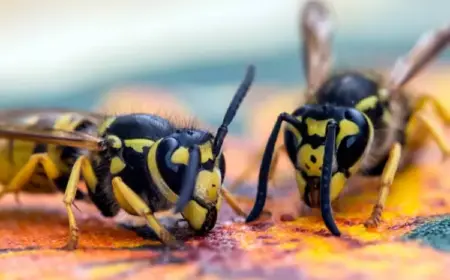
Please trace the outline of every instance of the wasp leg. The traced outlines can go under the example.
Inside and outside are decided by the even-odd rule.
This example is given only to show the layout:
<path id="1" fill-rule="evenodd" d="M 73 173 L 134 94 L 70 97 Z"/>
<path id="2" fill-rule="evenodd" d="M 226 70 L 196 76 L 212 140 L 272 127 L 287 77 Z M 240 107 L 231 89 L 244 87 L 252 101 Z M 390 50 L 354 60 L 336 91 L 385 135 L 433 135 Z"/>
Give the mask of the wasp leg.
<path id="1" fill-rule="evenodd" d="M 137 213 L 146 219 L 148 225 L 155 233 L 162 242 L 167 245 L 177 245 L 175 237 L 162 226 L 153 214 L 151 210 L 139 196 L 128 186 L 124 183 L 120 177 L 115 177 L 112 181 L 112 185 L 115 190 L 120 193 L 133 209 Z"/>
<path id="2" fill-rule="evenodd" d="M 47 154 L 33 154 L 28 161 L 20 170 L 9 183 L 9 184 L 0 190 L 0 198 L 7 193 L 15 192 L 17 198 L 17 195 L 20 191 L 30 180 L 37 166 L 40 164 L 43 166 L 46 175 L 49 179 L 53 179 L 57 178 L 60 174 L 60 172 L 55 163 L 51 160 Z"/>
<path id="3" fill-rule="evenodd" d="M 401 154 L 401 144 L 397 142 L 392 147 L 389 154 L 389 157 L 381 175 L 381 186 L 376 204 L 375 204 L 371 215 L 369 219 L 364 223 L 365 227 L 377 227 L 381 221 L 381 215 L 383 211 L 390 188 L 392 184 L 399 165 Z"/>
<path id="4" fill-rule="evenodd" d="M 450 112 L 443 106 L 441 102 L 438 101 L 435 97 L 427 95 L 423 96 L 421 96 L 418 100 L 415 106 L 414 111 L 413 113 L 417 113 L 422 110 L 427 106 L 425 105 L 432 105 L 435 110 L 440 118 L 444 121 L 445 124 L 450 124 Z"/>
<path id="5" fill-rule="evenodd" d="M 438 128 L 438 124 L 433 120 L 427 116 L 425 114 L 423 111 L 427 105 L 431 105 L 437 114 L 440 119 L 446 124 L 450 124 L 450 112 L 444 108 L 444 106 L 438 100 L 431 96 L 427 95 L 420 97 L 415 106 L 413 113 L 413 115 L 417 120 L 422 122 L 427 130 L 431 133 L 431 136 L 438 146 L 444 155 L 444 159 L 450 155 L 450 147 L 446 142 L 446 137 Z"/>
<path id="6" fill-rule="evenodd" d="M 252 157 L 253 161 L 248 166 L 241 174 L 232 184 L 227 187 L 228 191 L 232 192 L 248 178 L 257 167 L 259 164 L 261 160 L 265 148 L 262 148 L 257 154 L 257 155 Z M 285 147 L 284 145 L 280 145 L 280 146 L 276 148 L 269 172 L 269 174 L 268 181 L 275 185 L 275 173 L 277 166 L 280 152 L 284 152 L 285 151 Z"/>
<path id="7" fill-rule="evenodd" d="M 70 236 L 67 244 L 62 248 L 72 250 L 76 248 L 78 244 L 78 229 L 72 206 L 75 199 L 76 194 L 78 187 L 78 185 L 80 178 L 81 173 L 89 188 L 93 189 L 92 188 L 97 185 L 97 180 L 94 172 L 89 160 L 86 156 L 80 156 L 75 162 L 72 169 L 66 188 L 63 201 L 65 205 L 67 212 L 69 223 Z"/>
<path id="8" fill-rule="evenodd" d="M 425 127 L 430 133 L 432 138 L 436 143 L 443 154 L 444 155 L 444 159 L 448 158 L 450 155 L 450 146 L 445 142 L 447 141 L 445 136 L 442 132 L 442 131 L 438 129 L 438 124 L 433 120 L 423 114 L 417 114 L 416 118 L 422 122 L 425 126 Z"/>
<path id="9" fill-rule="evenodd" d="M 247 215 L 240 207 L 236 199 L 228 190 L 223 187 L 220 190 L 223 197 L 228 204 L 233 210 L 236 214 L 245 218 L 247 217 Z"/>

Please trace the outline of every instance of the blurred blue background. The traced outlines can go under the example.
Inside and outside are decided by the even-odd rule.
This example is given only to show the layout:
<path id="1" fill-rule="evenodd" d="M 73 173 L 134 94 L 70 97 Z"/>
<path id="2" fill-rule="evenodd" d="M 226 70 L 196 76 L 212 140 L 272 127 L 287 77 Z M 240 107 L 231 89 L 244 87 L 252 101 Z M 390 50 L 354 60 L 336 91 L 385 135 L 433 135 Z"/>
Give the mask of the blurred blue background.
<path id="1" fill-rule="evenodd" d="M 300 45 L 298 27 L 299 8 L 305 2 L 300 0 L 245 0 L 209 1 L 205 0 L 137 1 L 112 2 L 103 0 L 74 2 L 50 0 L 35 1 L 0 1 L 0 107 L 62 107 L 89 110 L 94 109 L 101 101 L 104 94 L 115 88 L 131 85 L 146 85 L 167 90 L 182 100 L 201 118 L 213 118 L 212 123 L 218 123 L 230 97 L 243 75 L 247 64 L 252 63 L 257 66 L 257 75 L 255 83 L 259 86 L 299 87 L 299 93 L 304 82 L 299 55 Z M 337 30 L 334 43 L 337 67 L 388 67 L 394 63 L 395 58 L 409 50 L 422 33 L 450 21 L 450 2 L 443 0 L 413 1 L 403 0 L 335 0 L 329 2 L 333 10 Z M 440 61 L 448 61 L 449 55 L 444 55 Z M 210 110 L 203 111 L 204 106 Z"/>

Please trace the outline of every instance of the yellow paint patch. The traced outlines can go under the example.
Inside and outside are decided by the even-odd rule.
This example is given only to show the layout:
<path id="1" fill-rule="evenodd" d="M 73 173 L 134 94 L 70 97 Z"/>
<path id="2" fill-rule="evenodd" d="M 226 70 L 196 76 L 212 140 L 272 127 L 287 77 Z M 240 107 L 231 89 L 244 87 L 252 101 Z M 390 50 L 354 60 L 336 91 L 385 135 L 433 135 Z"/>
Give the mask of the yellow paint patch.
<path id="1" fill-rule="evenodd" d="M 361 100 L 355 107 L 358 110 L 362 112 L 364 112 L 368 110 L 373 109 L 375 108 L 378 102 L 378 96 L 374 95 L 374 96 L 367 97 Z"/>
<path id="2" fill-rule="evenodd" d="M 300 168 L 306 172 L 308 176 L 320 176 L 323 163 L 324 148 L 323 144 L 314 150 L 310 144 L 305 144 L 299 149 L 297 160 L 297 164 Z M 315 158 L 315 163 L 310 159 Z"/>
<path id="3" fill-rule="evenodd" d="M 307 118 L 305 121 L 307 126 L 308 133 L 310 136 L 317 135 L 321 137 L 325 137 L 326 133 L 327 123 L 328 125 L 329 120 L 316 120 L 311 118 Z"/>
<path id="4" fill-rule="evenodd" d="M 344 119 L 339 122 L 339 124 L 340 130 L 337 136 L 336 141 L 337 146 L 339 146 L 343 138 L 347 137 L 348 136 L 355 135 L 359 133 L 359 127 L 354 123 L 346 119 Z"/>
<path id="5" fill-rule="evenodd" d="M 117 156 L 116 156 L 111 159 L 110 167 L 110 171 L 113 175 L 116 174 L 117 174 L 123 170 L 126 166 L 126 164 Z"/>
<path id="6" fill-rule="evenodd" d="M 139 153 L 143 153 L 143 149 L 146 147 L 151 147 L 155 142 L 149 139 L 126 139 L 125 141 L 124 139 L 125 145 L 125 146 L 133 149 L 134 150 Z"/>
<path id="7" fill-rule="evenodd" d="M 146 265 L 143 260 L 142 263 L 138 264 L 130 263 L 125 262 L 125 263 L 112 264 L 104 266 L 101 266 L 90 268 L 88 272 L 86 272 L 86 276 L 88 274 L 90 279 L 103 279 L 111 277 L 112 278 L 123 273 L 125 273 L 129 271 L 129 270 L 136 269 L 141 265 Z"/>

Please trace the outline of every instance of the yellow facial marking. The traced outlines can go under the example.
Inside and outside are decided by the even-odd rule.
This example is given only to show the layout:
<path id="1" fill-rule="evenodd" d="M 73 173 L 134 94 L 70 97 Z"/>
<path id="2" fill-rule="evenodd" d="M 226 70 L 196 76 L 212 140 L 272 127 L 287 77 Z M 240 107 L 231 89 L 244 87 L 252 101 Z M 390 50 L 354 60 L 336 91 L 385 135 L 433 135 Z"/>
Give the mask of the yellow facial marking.
<path id="1" fill-rule="evenodd" d="M 344 174 L 340 172 L 338 172 L 333 175 L 331 182 L 330 189 L 330 199 L 331 201 L 335 200 L 342 191 L 345 185 L 347 179 L 346 178 Z M 306 183 L 306 182 L 300 172 L 296 172 L 296 177 L 297 185 L 300 195 L 302 199 L 305 193 Z"/>
<path id="2" fill-rule="evenodd" d="M 126 166 L 126 164 L 117 156 L 116 156 L 111 159 L 110 167 L 110 171 L 113 175 L 117 174 L 123 170 Z"/>
<path id="3" fill-rule="evenodd" d="M 98 130 L 98 134 L 101 135 L 105 133 L 105 132 L 108 128 L 116 119 L 116 117 L 109 117 L 111 118 L 107 118 L 104 122 L 99 125 Z"/>
<path id="4" fill-rule="evenodd" d="M 154 143 L 155 142 L 149 139 L 126 139 L 128 140 L 124 140 L 124 142 L 125 146 L 131 148 L 137 152 L 139 153 L 143 153 L 144 146 L 145 147 L 149 147 L 153 145 Z"/>
<path id="5" fill-rule="evenodd" d="M 187 165 L 189 158 L 189 153 L 188 149 L 184 147 L 179 147 L 173 154 L 171 160 L 174 163 Z M 198 146 L 200 147 L 199 148 L 201 159 L 200 158 L 202 164 L 213 158 L 211 146 L 211 142 L 210 144 L 209 142 Z"/>
<path id="6" fill-rule="evenodd" d="M 212 148 L 212 144 L 211 142 L 207 142 L 199 146 L 201 158 L 201 162 L 204 163 L 208 161 L 213 159 Z"/>
<path id="7" fill-rule="evenodd" d="M 195 195 L 201 199 L 206 202 L 214 203 L 217 202 L 219 191 L 220 186 L 221 188 L 221 176 L 220 172 L 218 168 L 214 168 L 212 172 L 211 171 L 203 170 L 199 172 L 196 183 Z"/>
<path id="8" fill-rule="evenodd" d="M 318 149 L 313 149 L 310 144 L 306 144 L 302 146 L 299 150 L 297 160 L 297 164 L 301 169 L 305 171 L 308 176 L 320 176 L 322 171 L 323 160 L 324 150 L 324 146 L 322 145 L 317 148 Z"/>
<path id="9" fill-rule="evenodd" d="M 106 139 L 107 139 L 110 144 L 112 148 L 117 149 L 121 149 L 122 147 L 122 142 L 120 138 L 114 135 L 108 135 Z"/>
<path id="10" fill-rule="evenodd" d="M 203 227 L 202 226 L 205 221 L 207 214 L 208 210 L 204 208 L 199 205 L 196 201 L 192 200 L 191 199 L 183 211 L 182 213 L 185 218 L 188 222 L 191 227 L 195 230 L 199 230 Z"/>
<path id="11" fill-rule="evenodd" d="M 326 133 L 327 125 L 329 121 L 330 120 L 317 120 L 309 118 L 307 118 L 305 122 L 306 122 L 308 133 L 310 136 L 317 135 L 321 137 L 325 137 Z"/>
<path id="12" fill-rule="evenodd" d="M 347 180 L 344 174 L 340 172 L 338 172 L 334 174 L 331 181 L 330 192 L 330 200 L 333 201 L 336 199 L 343 189 Z"/>
<path id="13" fill-rule="evenodd" d="M 198 173 L 197 178 L 195 192 L 194 191 L 195 196 L 206 202 L 210 202 L 214 203 L 218 201 L 219 193 L 219 189 L 221 186 L 221 175 L 220 170 L 216 167 L 211 171 L 203 170 Z M 174 203 L 177 201 L 178 197 L 170 188 L 166 183 L 160 174 L 156 160 L 156 150 L 161 140 L 152 145 L 148 154 L 148 166 L 152 179 L 157 185 L 158 189 L 170 202 Z M 189 158 L 189 154 L 188 149 L 184 147 L 180 147 L 172 154 L 171 161 L 176 164 L 182 164 L 187 165 Z M 202 161 L 205 162 L 211 158 L 212 158 L 211 145 L 210 143 L 208 144 L 200 145 L 200 151 L 202 151 Z M 194 208 L 198 206 L 190 204 Z M 195 216 L 193 219 L 197 219 Z"/>
<path id="14" fill-rule="evenodd" d="M 176 164 L 182 164 L 187 165 L 189 157 L 189 153 L 187 148 L 181 147 L 180 147 L 172 154 L 171 161 Z"/>
<path id="15" fill-rule="evenodd" d="M 364 112 L 368 110 L 373 109 L 375 108 L 378 102 L 378 97 L 374 95 L 375 96 L 370 96 L 363 99 L 355 106 L 356 109 L 362 112 Z"/>
<path id="16" fill-rule="evenodd" d="M 340 130 L 337 136 L 336 141 L 337 146 L 339 146 L 339 145 L 343 138 L 344 138 L 351 135 L 355 135 L 359 133 L 359 127 L 354 123 L 348 120 L 344 119 L 339 122 L 339 124 Z"/>

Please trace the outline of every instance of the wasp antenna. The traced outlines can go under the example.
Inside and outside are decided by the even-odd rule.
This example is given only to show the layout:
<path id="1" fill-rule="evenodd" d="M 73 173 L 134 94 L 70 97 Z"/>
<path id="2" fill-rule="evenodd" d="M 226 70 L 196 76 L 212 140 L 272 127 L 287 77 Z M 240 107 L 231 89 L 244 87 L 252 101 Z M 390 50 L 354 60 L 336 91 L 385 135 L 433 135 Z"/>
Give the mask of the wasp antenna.
<path id="1" fill-rule="evenodd" d="M 332 175 L 332 168 L 335 149 L 336 132 L 337 126 L 335 122 L 330 122 L 327 126 L 327 130 L 325 144 L 323 163 L 323 168 L 321 176 L 320 185 L 320 205 L 322 217 L 325 224 L 332 234 L 336 236 L 342 235 L 337 227 L 332 213 L 330 197 L 330 186 Z"/>
<path id="2" fill-rule="evenodd" d="M 299 125 L 298 121 L 292 116 L 287 113 L 283 113 L 279 115 L 279 116 L 273 128 L 266 146 L 264 152 L 260 169 L 258 183 L 256 200 L 253 208 L 247 218 L 245 222 L 251 222 L 257 219 L 260 215 L 265 205 L 266 198 L 267 194 L 267 186 L 270 168 L 274 151 L 275 144 L 277 140 L 279 132 L 281 128 L 282 122 L 285 121 L 296 127 Z"/>
<path id="3" fill-rule="evenodd" d="M 241 83 L 228 108 L 226 112 L 222 123 L 217 131 L 213 146 L 213 154 L 215 158 L 220 154 L 223 142 L 227 134 L 228 130 L 228 125 L 231 123 L 235 116 L 253 81 L 255 74 L 255 65 L 250 65 L 247 69 L 246 75 L 244 79 Z"/>
<path id="4" fill-rule="evenodd" d="M 193 195 L 195 189 L 196 181 L 200 159 L 200 152 L 198 147 L 194 146 L 189 153 L 189 159 L 186 172 L 184 174 L 182 187 L 178 201 L 176 203 L 174 212 L 175 214 L 181 212 L 186 206 L 191 199 Z"/>

